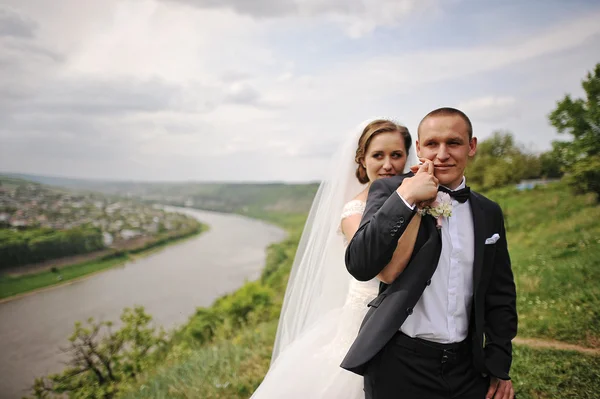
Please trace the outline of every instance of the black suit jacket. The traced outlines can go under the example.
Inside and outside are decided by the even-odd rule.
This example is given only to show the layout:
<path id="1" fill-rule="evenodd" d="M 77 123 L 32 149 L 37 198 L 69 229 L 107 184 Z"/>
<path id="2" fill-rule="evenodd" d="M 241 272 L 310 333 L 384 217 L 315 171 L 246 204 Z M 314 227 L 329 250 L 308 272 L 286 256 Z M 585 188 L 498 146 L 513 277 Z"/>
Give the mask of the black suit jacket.
<path id="1" fill-rule="evenodd" d="M 470 338 L 472 342 L 474 367 L 482 373 L 492 375 L 502 379 L 510 379 L 509 372 L 512 360 L 512 341 L 517 331 L 516 293 L 506 239 L 503 215 L 498 204 L 472 191 L 469 201 L 472 211 L 474 232 L 473 303 L 470 321 Z M 400 328 L 427 287 L 436 268 L 441 251 L 441 236 L 432 216 L 423 216 L 413 253 L 406 268 L 391 285 L 381 284 L 379 295 L 368 305 L 370 309 L 364 319 L 357 337 L 340 366 L 358 374 L 364 374 L 366 365 L 386 344 Z M 351 275 L 362 282 L 375 278 L 391 259 L 399 238 L 404 232 L 414 213 L 395 192 L 404 178 L 413 175 L 409 174 L 375 181 L 371 185 L 364 215 L 359 228 L 346 249 L 346 266 Z M 498 233 L 499 239 L 493 244 L 485 244 L 486 239 Z"/>

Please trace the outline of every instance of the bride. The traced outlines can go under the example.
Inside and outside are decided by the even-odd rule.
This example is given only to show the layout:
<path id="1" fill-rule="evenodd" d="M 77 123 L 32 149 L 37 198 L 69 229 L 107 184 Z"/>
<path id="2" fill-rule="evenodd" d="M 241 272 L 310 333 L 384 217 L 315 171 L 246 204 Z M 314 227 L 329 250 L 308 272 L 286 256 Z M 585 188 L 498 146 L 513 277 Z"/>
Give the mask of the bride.
<path id="1" fill-rule="evenodd" d="M 408 156 L 412 141 L 407 128 L 389 120 L 377 119 L 361 125 L 334 156 L 330 171 L 319 187 L 306 223 L 291 272 L 282 309 L 269 372 L 251 398 L 257 399 L 294 398 L 300 399 L 329 398 L 357 399 L 364 398 L 362 377 L 338 367 L 356 336 L 370 300 L 377 296 L 380 282 L 390 283 L 402 272 L 412 253 L 420 218 L 414 217 L 400 240 L 390 262 L 375 279 L 364 283 L 354 280 L 347 271 L 344 264 L 345 247 L 358 228 L 364 211 L 370 183 L 374 180 L 408 172 L 409 167 L 417 163 L 415 155 Z"/>

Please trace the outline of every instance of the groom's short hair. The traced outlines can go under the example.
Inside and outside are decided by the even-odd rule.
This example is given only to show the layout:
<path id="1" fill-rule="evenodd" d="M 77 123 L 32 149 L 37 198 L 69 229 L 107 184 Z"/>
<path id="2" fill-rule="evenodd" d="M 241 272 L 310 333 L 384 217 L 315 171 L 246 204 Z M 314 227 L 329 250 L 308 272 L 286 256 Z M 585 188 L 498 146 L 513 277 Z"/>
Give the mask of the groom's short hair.
<path id="1" fill-rule="evenodd" d="M 466 125 L 467 123 L 469 140 L 471 140 L 473 135 L 473 131 L 472 124 L 470 120 L 465 113 L 457 109 L 449 107 L 443 107 L 434 110 L 430 112 L 423 118 L 419 124 L 418 129 L 418 135 L 420 132 L 421 126 L 426 119 L 430 117 L 439 116 L 459 116 L 465 121 Z"/>

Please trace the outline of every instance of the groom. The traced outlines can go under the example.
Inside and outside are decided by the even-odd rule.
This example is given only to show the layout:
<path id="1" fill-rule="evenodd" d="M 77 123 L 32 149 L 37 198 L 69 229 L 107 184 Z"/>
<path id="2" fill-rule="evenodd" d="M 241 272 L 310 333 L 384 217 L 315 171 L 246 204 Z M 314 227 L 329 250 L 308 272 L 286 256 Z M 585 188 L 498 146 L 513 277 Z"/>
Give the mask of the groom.
<path id="1" fill-rule="evenodd" d="M 511 342 L 517 331 L 516 295 L 507 244 L 502 211 L 498 205 L 480 194 L 469 190 L 464 175 L 467 159 L 475 154 L 477 144 L 469 118 L 461 111 L 451 108 L 440 108 L 423 117 L 418 129 L 417 151 L 423 163 L 415 173 L 374 181 L 370 189 L 366 209 L 359 229 L 347 247 L 346 256 L 347 269 L 357 280 L 366 281 L 375 277 L 391 259 L 397 242 L 419 207 L 431 204 L 440 189 L 452 195 L 452 215 L 441 219 L 441 228 L 436 227 L 436 220 L 430 215 L 423 215 L 412 256 L 408 265 L 401 275 L 389 285 L 381 284 L 379 294 L 371 303 L 358 335 L 340 366 L 364 376 L 366 399 L 406 398 L 513 399 L 514 393 L 509 374 L 512 358 Z"/>

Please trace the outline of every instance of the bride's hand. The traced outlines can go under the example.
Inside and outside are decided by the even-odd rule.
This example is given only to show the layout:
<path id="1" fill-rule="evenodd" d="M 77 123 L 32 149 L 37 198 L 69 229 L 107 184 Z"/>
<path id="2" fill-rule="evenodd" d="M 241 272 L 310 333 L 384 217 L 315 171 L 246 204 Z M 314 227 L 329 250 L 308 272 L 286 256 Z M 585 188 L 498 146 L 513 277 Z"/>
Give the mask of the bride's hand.
<path id="1" fill-rule="evenodd" d="M 411 204 L 415 204 L 420 206 L 428 204 L 435 200 L 437 194 L 438 180 L 434 175 L 434 166 L 431 160 L 421 158 L 423 164 L 419 166 L 414 176 L 409 178 L 405 178 L 402 183 L 397 189 L 398 194 L 406 201 Z"/>
<path id="2" fill-rule="evenodd" d="M 421 163 L 414 165 L 410 167 L 410 171 L 415 174 L 417 173 L 420 168 L 423 164 L 423 162 L 419 162 Z"/>

